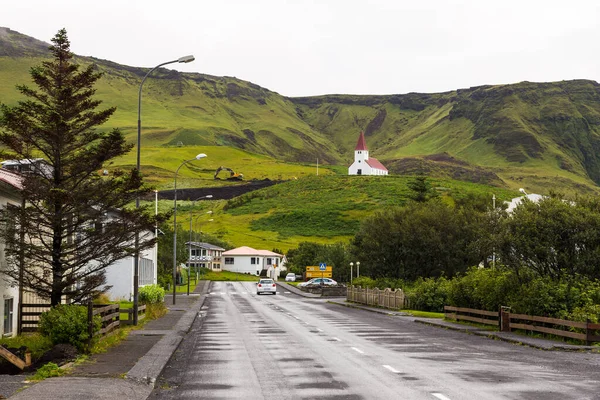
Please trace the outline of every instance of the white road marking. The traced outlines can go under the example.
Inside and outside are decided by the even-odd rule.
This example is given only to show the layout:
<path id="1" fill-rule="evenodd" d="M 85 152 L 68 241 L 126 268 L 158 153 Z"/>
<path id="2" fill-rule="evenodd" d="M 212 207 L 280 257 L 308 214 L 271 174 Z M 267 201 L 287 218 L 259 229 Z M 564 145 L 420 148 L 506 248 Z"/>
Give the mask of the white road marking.
<path id="1" fill-rule="evenodd" d="M 285 290 L 284 294 L 289 294 L 292 292 L 286 291 Z"/>
<path id="2" fill-rule="evenodd" d="M 363 353 L 365 352 L 357 348 L 353 347 L 351 347 L 353 350 L 361 354 L 365 354 Z"/>
<path id="3" fill-rule="evenodd" d="M 316 328 L 317 331 L 322 332 L 323 332 L 323 330 L 319 328 Z"/>
<path id="4" fill-rule="evenodd" d="M 383 367 L 394 373 L 399 373 L 401 372 L 395 369 L 389 365 L 383 365 Z"/>
<path id="5" fill-rule="evenodd" d="M 221 295 L 225 295 L 225 292 L 220 292 Z"/>
<path id="6" fill-rule="evenodd" d="M 332 337 L 333 340 L 338 341 L 342 341 L 340 339 L 336 337 Z"/>
<path id="7" fill-rule="evenodd" d="M 440 400 L 450 400 L 449 398 L 444 395 L 440 393 L 432 393 L 432 395 Z"/>

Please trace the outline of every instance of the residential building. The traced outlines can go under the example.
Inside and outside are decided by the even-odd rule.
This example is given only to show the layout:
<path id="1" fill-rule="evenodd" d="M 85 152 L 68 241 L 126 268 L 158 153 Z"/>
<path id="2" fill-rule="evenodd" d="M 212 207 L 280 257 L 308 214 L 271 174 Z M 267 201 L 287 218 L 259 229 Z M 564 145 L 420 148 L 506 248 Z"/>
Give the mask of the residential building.
<path id="1" fill-rule="evenodd" d="M 203 242 L 186 242 L 186 246 L 189 254 L 189 258 L 186 264 L 194 270 L 201 268 L 207 268 L 214 271 L 220 272 L 222 269 L 222 255 L 225 249 L 218 246 Z"/>
<path id="2" fill-rule="evenodd" d="M 283 255 L 266 250 L 257 250 L 247 246 L 243 246 L 235 249 L 229 250 L 222 253 L 223 259 L 223 269 L 229 271 L 260 276 L 268 276 L 276 279 L 281 272 L 286 270 L 285 265 L 282 265 Z"/>
<path id="3" fill-rule="evenodd" d="M 374 158 L 369 156 L 369 151 L 366 145 L 363 131 L 361 132 L 354 152 L 354 162 L 348 169 L 348 175 L 388 175 L 388 170 L 381 162 Z"/>
<path id="4" fill-rule="evenodd" d="M 0 325 L 0 337 L 9 336 L 15 336 L 17 333 L 17 324 L 19 301 L 19 289 L 15 282 L 9 282 L 6 276 L 0 274 L 0 321 L 3 321 Z M 21 207 L 21 201 L 18 191 L 21 187 L 21 179 L 19 175 L 10 171 L 0 169 L 0 208 L 8 207 L 12 206 Z M 6 267 L 6 261 L 4 255 L 4 244 L 0 241 L 0 270 Z"/>

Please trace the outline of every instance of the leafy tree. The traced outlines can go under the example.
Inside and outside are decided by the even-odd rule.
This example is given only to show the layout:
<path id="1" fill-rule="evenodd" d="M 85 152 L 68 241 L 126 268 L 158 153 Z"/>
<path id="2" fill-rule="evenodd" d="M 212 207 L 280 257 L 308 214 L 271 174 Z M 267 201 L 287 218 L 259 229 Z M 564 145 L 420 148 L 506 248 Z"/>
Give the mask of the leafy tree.
<path id="1" fill-rule="evenodd" d="M 362 260 L 370 260 L 365 269 L 361 263 L 361 271 L 373 278 L 386 277 L 413 280 L 419 277 L 452 276 L 479 262 L 480 252 L 476 244 L 477 231 L 472 225 L 467 223 L 467 217 L 474 209 L 463 209 L 447 205 L 440 201 L 432 201 L 427 203 L 413 203 L 403 208 L 394 208 L 379 213 L 363 221 L 361 228 L 352 241 L 352 253 L 361 255 Z"/>
<path id="2" fill-rule="evenodd" d="M 291 271 L 297 273 L 304 273 L 306 266 L 315 266 L 322 262 L 332 267 L 332 274 L 334 279 L 341 281 L 349 280 L 349 255 L 347 246 L 342 243 L 337 243 L 329 245 L 325 244 L 320 244 L 312 242 L 303 242 L 295 249 L 290 249 L 287 254 L 288 268 Z"/>
<path id="3" fill-rule="evenodd" d="M 517 272 L 523 268 L 533 271 L 540 276 L 555 279 L 574 276 L 580 274 L 595 278 L 600 278 L 600 213 L 595 201 L 569 202 L 559 196 L 544 198 L 538 202 L 524 201 L 513 212 L 511 217 L 505 219 L 501 245 L 499 249 L 502 262 Z"/>
<path id="4" fill-rule="evenodd" d="M 117 171 L 111 176 L 102 176 L 98 173 L 110 160 L 128 153 L 131 149 L 118 129 L 103 131 L 94 129 L 110 119 L 116 108 L 97 110 L 101 102 L 93 99 L 95 84 L 101 76 L 93 65 L 81 69 L 74 61 L 66 31 L 62 29 L 54 37 L 50 48 L 52 59 L 32 68 L 30 74 L 38 90 L 22 85 L 16 87 L 27 99 L 12 107 L 1 104 L 0 141 L 15 159 L 34 159 L 42 156 L 47 164 L 36 164 L 35 172 L 24 175 L 21 193 L 26 209 L 6 208 L 1 211 L 2 235 L 6 245 L 6 266 L 3 272 L 14 281 L 18 281 L 21 264 L 24 285 L 55 305 L 59 304 L 64 295 L 75 301 L 97 294 L 105 283 L 104 269 L 118 260 L 135 254 L 134 233 L 147 229 L 152 232 L 156 219 L 143 207 L 139 209 L 126 208 L 135 198 L 149 192 L 138 171 Z M 137 251 L 148 248 L 154 244 L 153 235 L 141 235 Z"/>

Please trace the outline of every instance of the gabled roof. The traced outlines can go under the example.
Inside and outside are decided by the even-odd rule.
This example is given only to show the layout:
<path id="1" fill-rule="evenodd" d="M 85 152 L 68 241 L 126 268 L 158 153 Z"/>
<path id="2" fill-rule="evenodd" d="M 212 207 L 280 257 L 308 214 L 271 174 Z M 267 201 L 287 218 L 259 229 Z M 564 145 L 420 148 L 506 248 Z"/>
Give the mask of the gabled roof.
<path id="1" fill-rule="evenodd" d="M 21 175 L 11 171 L 4 169 L 0 169 L 0 181 L 7 183 L 12 186 L 18 189 L 22 189 L 22 182 L 23 178 Z"/>
<path id="2" fill-rule="evenodd" d="M 215 245 L 209 244 L 211 243 L 201 242 L 191 242 L 191 246 L 205 249 L 210 250 L 224 251 L 225 249 Z M 186 245 L 190 245 L 190 242 L 186 242 Z"/>
<path id="3" fill-rule="evenodd" d="M 378 160 L 374 158 L 371 157 L 367 160 L 364 161 L 372 168 L 378 169 L 381 170 L 388 171 L 386 167 Z"/>
<path id="4" fill-rule="evenodd" d="M 265 256 L 278 257 L 282 257 L 282 255 L 277 253 L 272 252 L 267 250 L 258 250 L 247 246 L 244 246 L 223 252 L 223 256 Z"/>
<path id="5" fill-rule="evenodd" d="M 355 148 L 355 151 L 368 151 L 368 148 L 367 148 L 364 136 L 364 134 L 361 130 L 360 135 L 357 144 Z"/>

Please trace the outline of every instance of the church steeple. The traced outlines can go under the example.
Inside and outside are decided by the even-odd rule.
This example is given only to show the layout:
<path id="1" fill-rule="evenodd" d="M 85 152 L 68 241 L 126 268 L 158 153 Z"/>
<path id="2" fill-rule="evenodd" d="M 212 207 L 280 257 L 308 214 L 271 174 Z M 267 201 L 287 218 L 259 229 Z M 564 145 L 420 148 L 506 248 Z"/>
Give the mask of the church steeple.
<path id="1" fill-rule="evenodd" d="M 355 151 L 368 151 L 368 148 L 367 148 L 364 136 L 364 134 L 361 130 L 360 135 L 357 144 L 355 148 Z"/>

